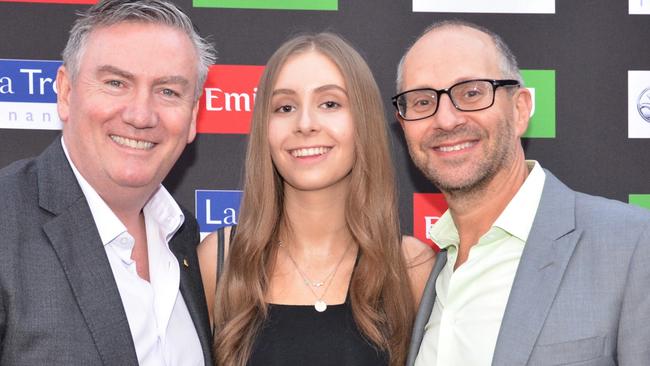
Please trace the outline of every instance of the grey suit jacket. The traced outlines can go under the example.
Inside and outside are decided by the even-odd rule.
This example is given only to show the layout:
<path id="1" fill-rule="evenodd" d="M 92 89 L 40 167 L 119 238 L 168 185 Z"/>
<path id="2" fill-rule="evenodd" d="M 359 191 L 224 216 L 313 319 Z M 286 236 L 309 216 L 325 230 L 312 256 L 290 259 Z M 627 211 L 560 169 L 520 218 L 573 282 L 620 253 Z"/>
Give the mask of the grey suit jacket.
<path id="1" fill-rule="evenodd" d="M 59 138 L 37 158 L 20 161 L 0 170 L 0 365 L 137 365 L 136 352 L 118 289 L 87 202 L 66 159 Z M 181 263 L 186 258 L 190 266 L 181 265 L 180 289 L 188 308 L 203 348 L 206 366 L 211 364 L 211 338 L 196 249 L 198 242 L 197 225 L 191 214 L 185 211 L 185 223 L 170 242 L 170 247 Z"/>
<path id="2" fill-rule="evenodd" d="M 633 366 L 650 365 L 650 212 L 615 201 L 571 191 L 547 170 L 546 179 L 540 204 L 520 262 L 506 307 L 495 349 L 492 365 L 504 366 L 533 365 L 560 365 L 593 366 L 610 365 Z M 441 251 L 428 281 L 416 319 L 407 362 L 409 366 L 414 364 L 435 299 L 435 281 L 446 260 L 446 251 Z"/>

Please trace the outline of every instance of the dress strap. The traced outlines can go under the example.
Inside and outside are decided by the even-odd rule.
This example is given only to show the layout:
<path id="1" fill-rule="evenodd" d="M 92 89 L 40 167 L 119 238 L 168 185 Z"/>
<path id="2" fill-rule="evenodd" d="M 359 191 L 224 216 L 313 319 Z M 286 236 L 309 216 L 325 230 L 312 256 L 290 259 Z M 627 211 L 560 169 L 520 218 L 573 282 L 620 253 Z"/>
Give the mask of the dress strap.
<path id="1" fill-rule="evenodd" d="M 224 227 L 217 229 L 217 281 L 221 276 L 223 269 L 225 258 L 225 240 Z"/>

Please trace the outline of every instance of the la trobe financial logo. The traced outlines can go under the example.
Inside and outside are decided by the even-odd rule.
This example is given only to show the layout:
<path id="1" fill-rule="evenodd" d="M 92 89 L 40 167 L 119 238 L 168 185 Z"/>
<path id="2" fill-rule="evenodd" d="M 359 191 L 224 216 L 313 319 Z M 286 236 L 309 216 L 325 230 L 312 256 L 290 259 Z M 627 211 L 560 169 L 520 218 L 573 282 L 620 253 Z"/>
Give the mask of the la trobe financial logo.
<path id="1" fill-rule="evenodd" d="M 238 222 L 239 208 L 242 196 L 242 191 L 234 190 L 206 190 L 200 189 L 195 191 L 195 209 L 197 222 L 199 223 L 199 228 L 202 238 L 222 227 L 236 225 Z"/>
<path id="2" fill-rule="evenodd" d="M 0 128 L 9 129 L 61 130 L 62 124 L 58 116 L 56 105 L 57 95 L 55 81 L 57 69 L 61 65 L 61 61 L 47 61 L 0 59 Z"/>

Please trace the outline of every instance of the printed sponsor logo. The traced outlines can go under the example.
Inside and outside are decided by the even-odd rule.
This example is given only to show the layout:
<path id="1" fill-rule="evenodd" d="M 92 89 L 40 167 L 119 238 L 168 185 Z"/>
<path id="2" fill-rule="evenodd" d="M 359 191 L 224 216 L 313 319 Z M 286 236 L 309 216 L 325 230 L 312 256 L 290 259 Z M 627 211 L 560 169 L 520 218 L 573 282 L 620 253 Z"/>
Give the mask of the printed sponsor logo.
<path id="1" fill-rule="evenodd" d="M 429 228 L 438 221 L 438 220 L 447 209 L 447 204 L 442 193 L 413 193 L 413 235 L 420 240 L 433 246 L 434 244 L 429 235 Z"/>
<path id="2" fill-rule="evenodd" d="M 637 111 L 641 117 L 644 121 L 650 123 L 650 88 L 645 88 L 639 95 L 637 99 Z"/>
<path id="3" fill-rule="evenodd" d="M 252 9 L 271 9 L 294 10 L 323 10 L 334 11 L 338 10 L 338 0 L 193 0 L 193 7 L 225 8 Z"/>
<path id="4" fill-rule="evenodd" d="M 94 4 L 98 2 L 98 0 L 0 0 L 0 2 L 10 2 L 33 3 L 46 3 L 67 4 Z"/>
<path id="5" fill-rule="evenodd" d="M 492 0 L 488 1 L 476 0 L 413 0 L 413 12 L 450 12 L 454 13 L 458 12 L 463 13 L 538 13 L 551 14 L 555 13 L 555 0 Z"/>
<path id="6" fill-rule="evenodd" d="M 212 65 L 210 69 L 204 88 L 204 92 L 200 100 L 200 108 L 197 121 L 197 133 L 248 134 L 250 130 L 250 125 L 253 107 L 257 90 L 257 85 L 264 68 L 263 66 L 241 65 Z"/>
<path id="7" fill-rule="evenodd" d="M 629 0 L 629 14 L 650 14 L 650 0 Z"/>
<path id="8" fill-rule="evenodd" d="M 523 137 L 530 138 L 554 138 L 556 135 L 556 95 L 555 70 L 521 70 L 525 85 L 530 91 L 533 98 L 533 106 L 529 122 L 529 126 Z"/>
<path id="9" fill-rule="evenodd" d="M 13 60 L 7 59 L 0 59 L 0 128 L 13 129 L 28 129 L 51 130 L 61 129 L 62 124 L 58 116 L 56 105 L 56 89 L 55 80 L 57 70 L 62 61 Z"/>
<path id="10" fill-rule="evenodd" d="M 650 71 L 628 71 L 628 138 L 650 138 Z"/>
<path id="11" fill-rule="evenodd" d="M 200 232 L 205 234 L 215 231 L 220 228 L 226 226 L 236 225 L 238 221 L 239 208 L 242 195 L 242 191 L 232 190 L 195 190 L 195 206 L 196 218 L 199 224 Z"/>
<path id="12" fill-rule="evenodd" d="M 629 197 L 629 203 L 635 205 L 648 209 L 650 209 L 650 194 L 630 194 Z"/>

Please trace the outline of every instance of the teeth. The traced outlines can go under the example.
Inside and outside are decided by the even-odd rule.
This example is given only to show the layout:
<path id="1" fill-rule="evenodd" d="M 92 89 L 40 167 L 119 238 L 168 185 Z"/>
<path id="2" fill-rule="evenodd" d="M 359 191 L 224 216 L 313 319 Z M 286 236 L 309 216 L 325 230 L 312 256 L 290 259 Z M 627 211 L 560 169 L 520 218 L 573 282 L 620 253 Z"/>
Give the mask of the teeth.
<path id="1" fill-rule="evenodd" d="M 129 139 L 121 136 L 114 135 L 110 135 L 110 138 L 115 142 L 120 145 L 126 146 L 131 148 L 143 150 L 147 150 L 153 148 L 154 143 L 146 141 Z"/>
<path id="2" fill-rule="evenodd" d="M 440 151 L 445 152 L 459 151 L 466 148 L 473 146 L 475 144 L 472 142 L 466 142 L 457 145 L 449 146 L 443 146 L 436 148 Z"/>
<path id="3" fill-rule="evenodd" d="M 292 150 L 291 153 L 296 158 L 322 155 L 326 153 L 331 150 L 331 147 L 314 147 L 312 148 L 305 148 Z"/>

